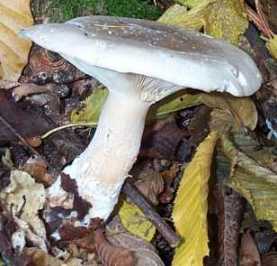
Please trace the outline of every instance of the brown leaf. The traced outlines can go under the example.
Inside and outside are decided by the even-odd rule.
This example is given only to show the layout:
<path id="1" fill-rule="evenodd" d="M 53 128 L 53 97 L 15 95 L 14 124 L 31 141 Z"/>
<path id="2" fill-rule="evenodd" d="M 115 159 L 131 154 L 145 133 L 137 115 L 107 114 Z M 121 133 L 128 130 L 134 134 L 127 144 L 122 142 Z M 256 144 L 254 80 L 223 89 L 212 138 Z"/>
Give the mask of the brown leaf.
<path id="1" fill-rule="evenodd" d="M 44 115 L 36 109 L 34 108 L 31 109 L 26 107 L 24 104 L 17 104 L 11 99 L 9 94 L 2 91 L 0 91 L 0 114 L 21 136 L 26 138 L 40 135 L 51 129 L 52 127 L 46 119 Z M 7 128 L 0 122 L 0 140 L 11 141 L 18 140 L 16 136 L 10 132 L 11 131 Z"/>
<path id="2" fill-rule="evenodd" d="M 115 246 L 125 248 L 133 252 L 134 258 L 135 256 L 136 266 L 154 265 L 157 266 L 164 266 L 164 264 L 158 255 L 156 250 L 152 244 L 146 241 L 127 232 L 121 223 L 119 217 L 117 216 L 106 226 L 106 234 L 108 241 Z"/>
<path id="3" fill-rule="evenodd" d="M 53 181 L 53 176 L 47 173 L 47 164 L 42 158 L 36 157 L 34 158 L 30 158 L 24 165 L 22 170 L 30 174 L 37 182 L 42 183 L 45 185 L 50 185 Z"/>
<path id="4" fill-rule="evenodd" d="M 29 258 L 31 262 L 27 265 L 38 266 L 62 266 L 63 264 L 63 262 L 62 261 L 58 259 L 39 249 L 35 248 L 27 248 L 25 249 L 24 250 L 24 255 L 28 257 Z"/>
<path id="5" fill-rule="evenodd" d="M 134 266 L 135 264 L 135 260 L 133 254 L 133 252 L 128 250 L 128 249 L 121 247 L 116 247 L 109 243 L 107 239 L 106 239 L 102 230 L 100 229 L 99 229 L 95 231 L 95 244 L 97 253 L 101 260 L 104 265 L 109 266 Z"/>
<path id="6" fill-rule="evenodd" d="M 174 119 L 171 117 L 165 120 L 161 120 L 157 121 L 151 125 L 146 127 L 143 136 L 140 155 L 146 157 L 162 159 L 174 160 L 176 155 L 176 150 L 180 142 L 185 135 L 183 131 L 178 127 Z"/>
<path id="7" fill-rule="evenodd" d="M 146 168 L 138 175 L 136 177 L 137 181 L 135 183 L 136 186 L 141 193 L 154 205 L 158 205 L 158 198 L 157 200 L 158 195 L 162 192 L 164 188 L 164 184 L 163 179 L 159 173 L 151 169 L 147 168 Z"/>
<path id="8" fill-rule="evenodd" d="M 249 230 L 245 232 L 242 237 L 240 251 L 240 265 L 243 266 L 261 266 L 260 254 L 259 253 L 255 242 Z"/>

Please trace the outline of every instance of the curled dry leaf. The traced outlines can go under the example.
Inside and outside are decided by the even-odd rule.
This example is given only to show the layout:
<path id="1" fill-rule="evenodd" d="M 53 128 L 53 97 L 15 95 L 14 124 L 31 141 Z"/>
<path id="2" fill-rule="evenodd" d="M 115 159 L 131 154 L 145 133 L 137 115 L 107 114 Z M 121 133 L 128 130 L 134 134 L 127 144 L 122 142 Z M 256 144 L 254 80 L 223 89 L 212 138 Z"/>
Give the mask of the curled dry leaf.
<path id="1" fill-rule="evenodd" d="M 154 205 L 158 205 L 158 197 L 160 193 L 164 190 L 164 184 L 162 176 L 157 172 L 149 168 L 146 168 L 136 176 L 136 179 L 138 179 L 135 183 L 136 186 L 139 191 Z"/>
<path id="2" fill-rule="evenodd" d="M 0 194 L 1 199 L 5 202 L 7 208 L 12 210 L 16 219 L 16 216 L 20 217 L 18 225 L 22 225 L 22 230 L 27 232 L 27 229 L 31 228 L 31 231 L 41 239 L 46 240 L 46 233 L 45 228 L 43 223 L 38 216 L 38 211 L 42 209 L 44 205 L 45 201 L 45 190 L 42 184 L 35 183 L 34 179 L 27 173 L 22 171 L 16 170 L 12 170 L 10 176 L 10 183 Z M 20 223 L 21 219 L 23 222 Z"/>
<path id="3" fill-rule="evenodd" d="M 53 181 L 53 176 L 47 173 L 47 164 L 42 158 L 36 157 L 34 158 L 29 158 L 25 164 L 24 165 L 22 170 L 23 170 L 28 173 L 39 183 L 41 183 L 45 185 L 50 185 Z"/>
<path id="4" fill-rule="evenodd" d="M 115 265 L 120 266 L 134 266 L 135 264 L 135 260 L 133 255 L 131 251 L 126 248 L 113 246 L 105 237 L 102 229 L 99 229 L 95 231 L 95 244 L 97 253 L 101 260 L 104 265 L 111 266 Z"/>
<path id="5" fill-rule="evenodd" d="M 22 1 L 24 0 L 16 0 L 12 1 L 6 0 L 0 0 L 0 21 L 1 19 L 0 29 L 0 79 L 5 79 L 10 80 L 17 81 L 20 76 L 22 70 L 28 61 L 28 56 L 31 45 L 31 41 L 20 38 L 17 34 L 22 28 L 30 26 L 33 24 L 33 21 L 30 8 L 30 0 Z"/>
<path id="6" fill-rule="evenodd" d="M 244 233 L 242 237 L 240 251 L 240 265 L 243 266 L 261 266 L 261 262 L 259 253 L 255 242 L 249 231 L 248 231 Z"/>
<path id="7" fill-rule="evenodd" d="M 133 253 L 135 260 L 135 266 L 164 266 L 164 264 L 158 255 L 155 249 L 152 244 L 138 237 L 128 233 L 121 223 L 117 216 L 106 226 L 106 236 L 110 243 L 115 246 L 125 248 L 129 250 Z"/>

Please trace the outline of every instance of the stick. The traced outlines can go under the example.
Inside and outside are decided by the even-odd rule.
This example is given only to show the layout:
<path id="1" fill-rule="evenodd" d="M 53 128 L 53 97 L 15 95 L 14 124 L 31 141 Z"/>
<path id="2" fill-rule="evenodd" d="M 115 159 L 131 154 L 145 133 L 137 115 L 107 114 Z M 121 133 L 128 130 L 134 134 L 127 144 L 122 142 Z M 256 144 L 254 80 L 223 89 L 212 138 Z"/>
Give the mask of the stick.
<path id="1" fill-rule="evenodd" d="M 127 179 L 124 185 L 123 186 L 122 190 L 128 197 L 134 203 L 141 209 L 144 214 L 155 226 L 160 233 L 164 238 L 170 245 L 172 248 L 176 247 L 179 243 L 181 239 L 173 230 L 163 219 L 156 211 L 146 199 L 128 179 Z"/>

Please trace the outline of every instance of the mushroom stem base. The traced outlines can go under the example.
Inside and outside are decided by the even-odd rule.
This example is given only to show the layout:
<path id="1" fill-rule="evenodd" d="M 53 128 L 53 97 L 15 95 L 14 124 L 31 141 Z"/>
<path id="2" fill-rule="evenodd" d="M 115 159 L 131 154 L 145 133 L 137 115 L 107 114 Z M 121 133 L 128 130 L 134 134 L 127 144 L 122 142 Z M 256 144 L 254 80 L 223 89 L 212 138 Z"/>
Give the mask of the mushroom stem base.
<path id="1" fill-rule="evenodd" d="M 137 97 L 124 96 L 120 93 L 111 92 L 108 97 L 102 111 L 96 131 L 92 141 L 83 153 L 64 169 L 64 172 L 76 181 L 78 192 L 82 198 L 91 203 L 92 207 L 83 222 L 89 222 L 89 219 L 97 217 L 107 219 L 117 202 L 121 188 L 133 164 L 136 160 L 139 150 L 147 112 L 150 105 L 143 102 Z M 60 178 L 48 189 L 48 196 L 50 204 L 57 206 L 68 198 L 61 186 Z"/>

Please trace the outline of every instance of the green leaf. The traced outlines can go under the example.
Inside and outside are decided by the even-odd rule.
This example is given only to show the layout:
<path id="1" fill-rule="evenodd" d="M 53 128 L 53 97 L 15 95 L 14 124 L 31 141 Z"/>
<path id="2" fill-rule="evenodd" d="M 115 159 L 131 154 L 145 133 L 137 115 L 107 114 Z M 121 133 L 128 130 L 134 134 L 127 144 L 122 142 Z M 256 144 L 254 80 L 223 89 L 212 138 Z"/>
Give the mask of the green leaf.
<path id="1" fill-rule="evenodd" d="M 175 251 L 175 255 L 173 259 L 172 266 L 192 266 L 202 266 L 204 257 L 209 254 L 207 224 L 207 212 L 208 206 L 207 202 L 208 192 L 208 183 L 210 175 L 210 169 L 214 150 L 218 136 L 216 132 L 212 132 L 199 146 L 196 153 L 184 172 L 174 203 L 173 214 L 172 214 L 176 231 L 186 240 L 178 246 Z"/>

